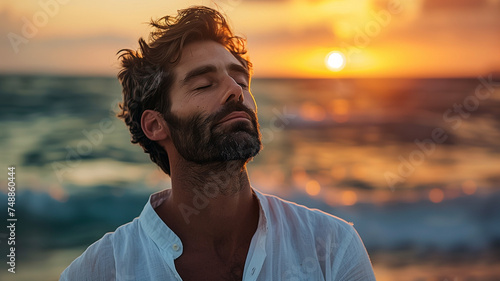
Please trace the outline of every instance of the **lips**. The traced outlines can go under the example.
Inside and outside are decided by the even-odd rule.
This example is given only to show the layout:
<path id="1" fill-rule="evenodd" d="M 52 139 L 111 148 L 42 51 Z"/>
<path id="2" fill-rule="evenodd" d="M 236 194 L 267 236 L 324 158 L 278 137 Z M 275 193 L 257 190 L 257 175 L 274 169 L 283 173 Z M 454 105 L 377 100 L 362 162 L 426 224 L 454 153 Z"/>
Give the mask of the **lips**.
<path id="1" fill-rule="evenodd" d="M 249 120 L 250 120 L 250 117 L 246 112 L 242 111 L 236 111 L 229 114 L 217 123 L 218 124 L 220 124 L 230 120 L 243 118 Z"/>

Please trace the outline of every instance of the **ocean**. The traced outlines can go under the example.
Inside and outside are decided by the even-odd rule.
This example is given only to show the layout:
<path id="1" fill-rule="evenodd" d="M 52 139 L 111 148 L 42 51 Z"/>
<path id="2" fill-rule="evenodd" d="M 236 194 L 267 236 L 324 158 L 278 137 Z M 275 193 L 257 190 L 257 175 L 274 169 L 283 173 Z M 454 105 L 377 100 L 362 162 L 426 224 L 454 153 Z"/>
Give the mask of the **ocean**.
<path id="1" fill-rule="evenodd" d="M 318 208 L 353 223 L 366 245 L 379 281 L 406 280 L 500 280 L 500 274 L 495 270 L 500 264 L 500 80 L 487 75 L 473 78 L 417 79 L 256 79 L 250 84 L 257 103 L 264 150 L 247 166 L 253 188 L 314 208 Z M 7 222 L 8 182 L 8 167 L 16 167 L 16 275 L 9 273 L 7 264 L 3 262 L 0 280 L 56 280 L 61 271 L 89 245 L 106 233 L 138 216 L 151 193 L 170 187 L 170 183 L 139 146 L 130 144 L 130 136 L 123 122 L 115 117 L 122 90 L 116 78 L 20 75 L 1 75 L 0 80 L 0 153 L 3 172 L 0 178 L 1 221 Z M 0 233 L 1 256 L 6 260 L 8 232 L 4 229 Z"/>

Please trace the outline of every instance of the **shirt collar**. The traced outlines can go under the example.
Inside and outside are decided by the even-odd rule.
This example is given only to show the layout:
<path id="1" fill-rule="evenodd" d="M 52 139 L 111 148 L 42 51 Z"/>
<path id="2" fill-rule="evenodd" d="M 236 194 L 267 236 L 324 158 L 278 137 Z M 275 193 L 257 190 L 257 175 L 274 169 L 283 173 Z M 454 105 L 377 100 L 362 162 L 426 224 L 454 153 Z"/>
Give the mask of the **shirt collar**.
<path id="1" fill-rule="evenodd" d="M 259 203 L 259 216 L 258 229 L 262 228 L 262 229 L 266 234 L 269 227 L 269 219 L 268 221 L 269 215 L 269 205 L 264 194 L 254 188 L 252 188 L 252 189 L 256 195 Z"/>
<path id="2" fill-rule="evenodd" d="M 163 221 L 158 215 L 154 209 L 163 203 L 169 197 L 171 190 L 167 189 L 155 193 L 151 195 L 139 218 L 139 223 L 145 232 L 159 248 L 166 251 L 171 254 L 174 259 L 178 258 L 182 253 L 182 243 L 180 239 Z"/>
<path id="3" fill-rule="evenodd" d="M 170 195 L 172 189 L 166 189 L 152 194 L 140 215 L 139 220 L 139 224 L 154 243 L 161 249 L 166 251 L 172 255 L 173 259 L 177 259 L 182 253 L 183 246 L 180 239 L 163 221 L 158 215 L 154 209 L 162 204 Z M 258 239 L 259 241 L 256 246 L 264 251 L 265 246 L 265 237 L 269 228 L 269 206 L 264 194 L 252 188 L 253 192 L 256 194 L 259 204 L 259 219 L 256 234 L 264 239 Z"/>

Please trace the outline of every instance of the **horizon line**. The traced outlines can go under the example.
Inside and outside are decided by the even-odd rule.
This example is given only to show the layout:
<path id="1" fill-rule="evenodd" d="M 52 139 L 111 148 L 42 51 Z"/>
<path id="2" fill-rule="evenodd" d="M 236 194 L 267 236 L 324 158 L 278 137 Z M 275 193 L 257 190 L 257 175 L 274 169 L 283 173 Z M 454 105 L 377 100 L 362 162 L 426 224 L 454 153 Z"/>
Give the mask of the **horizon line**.
<path id="1" fill-rule="evenodd" d="M 361 76 L 342 76 L 334 77 L 320 76 L 316 77 L 306 76 L 261 76 L 257 75 L 252 77 L 252 79 L 263 80 L 324 80 L 347 79 L 470 79 L 492 75 L 493 75 L 493 78 L 500 77 L 500 71 L 492 71 L 487 73 L 472 75 L 431 75 L 427 76 L 423 75 L 409 75 L 393 76 L 387 75 L 375 76 L 371 75 Z M 77 78 L 113 78 L 118 80 L 117 75 L 103 74 L 78 73 L 34 72 L 4 72 L 0 71 L 0 76 L 23 76 L 27 77 L 31 76 L 52 77 Z"/>

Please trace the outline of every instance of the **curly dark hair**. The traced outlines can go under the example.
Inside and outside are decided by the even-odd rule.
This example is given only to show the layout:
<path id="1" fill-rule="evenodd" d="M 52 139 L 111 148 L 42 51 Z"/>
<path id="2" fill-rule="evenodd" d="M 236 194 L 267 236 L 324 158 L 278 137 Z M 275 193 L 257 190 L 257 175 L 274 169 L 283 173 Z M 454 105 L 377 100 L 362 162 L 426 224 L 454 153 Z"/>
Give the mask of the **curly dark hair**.
<path id="1" fill-rule="evenodd" d="M 166 174 L 170 175 L 170 168 L 168 154 L 158 143 L 147 138 L 141 127 L 141 116 L 145 110 L 150 109 L 165 114 L 170 111 L 170 105 L 169 92 L 174 80 L 174 69 L 181 56 L 183 47 L 190 43 L 195 42 L 209 40 L 220 43 L 229 51 L 246 67 L 251 71 L 251 63 L 246 57 L 246 40 L 233 34 L 224 16 L 216 10 L 202 6 L 196 6 L 178 11 L 177 17 L 166 16 L 157 20 L 151 20 L 150 24 L 153 28 L 148 43 L 142 38 L 139 38 L 139 50 L 123 49 L 118 52 L 122 68 L 117 77 L 122 85 L 123 102 L 119 103 L 120 112 L 116 116 L 123 119 L 130 131 L 132 144 L 139 144 L 150 157 Z"/>

